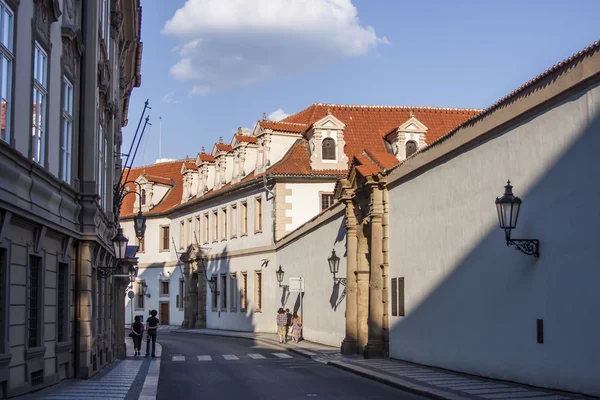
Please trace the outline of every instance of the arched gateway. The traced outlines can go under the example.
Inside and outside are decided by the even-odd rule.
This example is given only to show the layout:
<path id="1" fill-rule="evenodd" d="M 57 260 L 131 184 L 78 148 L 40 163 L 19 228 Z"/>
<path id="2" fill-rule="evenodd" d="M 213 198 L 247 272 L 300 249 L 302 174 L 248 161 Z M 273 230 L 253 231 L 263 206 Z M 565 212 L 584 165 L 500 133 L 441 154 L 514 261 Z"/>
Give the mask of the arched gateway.
<path id="1" fill-rule="evenodd" d="M 184 266 L 184 286 L 185 290 L 184 295 L 184 319 L 182 324 L 182 328 L 193 329 L 206 328 L 206 295 L 207 291 L 206 268 L 206 255 L 202 248 L 192 243 L 180 257 L 180 261 Z"/>

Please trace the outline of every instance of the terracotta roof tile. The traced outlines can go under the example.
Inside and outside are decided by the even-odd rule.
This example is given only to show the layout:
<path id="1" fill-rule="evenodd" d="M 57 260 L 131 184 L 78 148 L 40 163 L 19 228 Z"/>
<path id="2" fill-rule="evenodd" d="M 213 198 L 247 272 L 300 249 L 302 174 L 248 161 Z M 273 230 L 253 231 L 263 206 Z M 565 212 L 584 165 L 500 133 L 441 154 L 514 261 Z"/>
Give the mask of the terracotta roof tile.
<path id="1" fill-rule="evenodd" d="M 143 174 L 142 174 L 148 181 L 161 184 L 172 186 L 174 184 L 173 183 L 171 178 L 162 177 L 153 175 Z"/>
<path id="2" fill-rule="evenodd" d="M 399 160 L 392 154 L 387 152 L 375 151 L 365 151 L 365 153 L 373 162 L 377 164 L 379 168 L 384 169 L 388 169 L 393 167 L 399 163 Z"/>
<path id="3" fill-rule="evenodd" d="M 211 155 L 213 154 L 202 153 L 198 153 L 198 157 L 199 157 L 201 161 L 206 162 L 215 162 L 215 158 Z"/>
<path id="4" fill-rule="evenodd" d="M 298 139 L 282 159 L 274 165 L 269 168 L 267 172 L 275 175 L 286 176 L 294 175 L 295 176 L 309 175 L 318 176 L 345 176 L 346 172 L 345 170 L 323 170 L 313 171 L 310 167 L 310 157 L 308 147 L 308 142 L 304 139 Z"/>
<path id="5" fill-rule="evenodd" d="M 257 143 L 257 138 L 254 136 L 248 136 L 244 135 L 236 134 L 235 137 L 238 142 Z"/>
<path id="6" fill-rule="evenodd" d="M 217 149 L 217 150 L 221 151 L 230 152 L 233 150 L 231 145 L 230 144 L 220 143 L 216 143 L 215 145 Z"/>
<path id="7" fill-rule="evenodd" d="M 259 121 L 260 126 L 265 129 L 269 129 L 275 131 L 301 133 L 308 129 L 309 125 L 304 123 L 293 123 L 281 121 L 267 121 L 261 120 L 263 121 Z"/>

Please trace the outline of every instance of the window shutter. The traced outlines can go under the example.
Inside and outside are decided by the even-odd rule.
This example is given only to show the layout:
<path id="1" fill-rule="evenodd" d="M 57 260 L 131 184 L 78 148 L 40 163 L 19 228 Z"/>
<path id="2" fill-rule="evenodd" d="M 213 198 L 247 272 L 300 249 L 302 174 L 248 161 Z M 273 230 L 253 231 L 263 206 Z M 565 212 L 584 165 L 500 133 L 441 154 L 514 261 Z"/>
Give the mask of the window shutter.
<path id="1" fill-rule="evenodd" d="M 398 279 L 396 278 L 392 278 L 391 281 L 391 294 L 392 298 L 391 303 L 392 311 L 391 309 L 392 316 L 398 316 L 398 295 L 397 291 L 398 287 L 397 282 L 398 284 Z"/>
<path id="2" fill-rule="evenodd" d="M 398 316 L 405 316 L 405 282 L 404 278 L 398 278 Z"/>

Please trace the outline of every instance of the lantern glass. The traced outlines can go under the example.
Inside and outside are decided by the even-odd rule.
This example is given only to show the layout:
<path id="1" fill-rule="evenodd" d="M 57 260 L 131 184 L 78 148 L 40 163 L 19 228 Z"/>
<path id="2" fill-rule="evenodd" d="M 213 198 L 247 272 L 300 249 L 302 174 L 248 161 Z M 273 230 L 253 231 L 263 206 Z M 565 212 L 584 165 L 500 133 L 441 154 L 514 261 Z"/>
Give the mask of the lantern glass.
<path id="1" fill-rule="evenodd" d="M 276 275 L 278 283 L 281 284 L 283 280 L 284 276 L 284 271 L 282 269 L 281 265 L 280 265 L 278 270 L 276 271 Z"/>
<path id="2" fill-rule="evenodd" d="M 136 234 L 136 237 L 140 240 L 144 238 L 146 227 L 146 218 L 142 213 L 140 210 L 137 215 L 134 218 L 134 226 Z"/>
<path id="3" fill-rule="evenodd" d="M 512 192 L 512 187 L 509 181 L 505 187 L 505 193 L 501 198 L 497 198 L 495 203 L 497 208 L 498 217 L 500 228 L 506 230 L 511 230 L 516 228 L 520 207 L 522 202 L 519 198 L 514 196 Z"/>
<path id="4" fill-rule="evenodd" d="M 209 281 L 209 285 L 211 292 L 214 292 L 216 287 L 216 280 L 215 278 L 211 278 Z"/>
<path id="5" fill-rule="evenodd" d="M 125 256 L 127 248 L 128 242 L 128 238 L 124 236 L 120 227 L 119 227 L 115 236 L 112 240 L 114 246 L 115 256 L 118 260 L 122 260 Z"/>
<path id="6" fill-rule="evenodd" d="M 338 273 L 339 268 L 339 264 L 340 258 L 336 256 L 335 250 L 332 250 L 332 254 L 328 259 L 330 270 L 330 272 L 334 275 Z"/>

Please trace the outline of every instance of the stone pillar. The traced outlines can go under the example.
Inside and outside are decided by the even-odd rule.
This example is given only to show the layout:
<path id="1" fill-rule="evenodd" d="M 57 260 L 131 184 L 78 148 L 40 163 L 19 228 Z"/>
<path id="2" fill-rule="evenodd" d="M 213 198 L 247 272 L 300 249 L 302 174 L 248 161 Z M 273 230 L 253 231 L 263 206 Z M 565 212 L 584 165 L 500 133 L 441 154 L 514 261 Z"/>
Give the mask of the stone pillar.
<path id="1" fill-rule="evenodd" d="M 357 222 L 352 199 L 353 195 L 349 193 L 350 189 L 346 189 L 343 199 L 346 206 L 347 251 L 347 264 L 346 311 L 346 334 L 341 346 L 341 354 L 354 354 L 358 353 L 358 331 L 357 308 L 357 259 L 358 247 Z"/>
<path id="2" fill-rule="evenodd" d="M 196 299 L 197 293 L 194 287 L 193 283 L 194 279 L 191 277 L 195 274 L 192 271 L 191 260 L 184 260 L 184 278 L 185 282 L 184 305 L 184 320 L 182 324 L 182 328 L 190 329 L 194 327 L 194 321 L 196 310 Z"/>
<path id="3" fill-rule="evenodd" d="M 195 323 L 194 328 L 198 329 L 202 329 L 206 328 L 206 296 L 207 288 L 206 275 L 202 267 L 198 269 L 197 279 L 195 283 L 197 293 L 196 304 L 195 311 L 196 309 L 196 319 Z"/>
<path id="4" fill-rule="evenodd" d="M 271 135 L 267 132 L 263 137 L 263 145 L 264 151 L 263 155 L 264 159 L 263 164 L 265 171 L 270 165 L 270 151 Z"/>
<path id="5" fill-rule="evenodd" d="M 357 295 L 356 299 L 357 307 L 357 331 L 358 351 L 362 353 L 364 351 L 368 341 L 368 328 L 369 306 L 369 252 L 367 240 L 367 236 L 365 236 L 365 229 L 368 233 L 368 225 L 363 223 L 358 226 L 357 232 L 358 236 L 357 269 L 355 273 L 355 278 L 357 282 Z"/>
<path id="6" fill-rule="evenodd" d="M 116 342 L 115 349 L 115 358 L 120 359 L 126 359 L 125 320 L 125 305 L 124 296 L 126 296 L 125 290 L 130 282 L 125 278 L 114 278 L 113 285 L 113 299 L 114 319 L 115 341 Z M 134 299 L 129 300 L 134 302 Z"/>
<path id="7" fill-rule="evenodd" d="M 95 243 L 90 241 L 84 241 L 81 247 L 81 260 L 79 272 L 77 278 L 80 292 L 76 294 L 79 298 L 79 319 L 78 323 L 79 343 L 78 348 L 74 349 L 75 355 L 78 359 L 78 366 L 77 377 L 85 379 L 93 375 L 92 366 L 90 360 L 94 341 L 93 334 L 93 312 L 94 300 L 92 294 L 92 287 L 98 283 L 93 281 L 92 274 L 95 251 L 100 251 Z"/>
<path id="8" fill-rule="evenodd" d="M 370 215 L 371 219 L 370 259 L 369 284 L 369 307 L 368 330 L 368 342 L 364 354 L 365 358 L 380 358 L 385 355 L 385 351 L 383 325 L 383 279 L 382 275 L 383 257 L 383 229 L 382 225 L 383 219 L 383 213 L 382 190 L 378 185 L 371 185 L 371 194 L 372 198 Z"/>
<path id="9" fill-rule="evenodd" d="M 382 188 L 383 202 L 383 216 L 382 220 L 383 236 L 382 248 L 383 266 L 382 270 L 383 288 L 383 325 L 385 349 L 385 357 L 389 357 L 389 309 L 388 302 L 390 298 L 389 289 L 389 193 L 386 187 Z"/>

